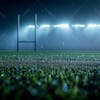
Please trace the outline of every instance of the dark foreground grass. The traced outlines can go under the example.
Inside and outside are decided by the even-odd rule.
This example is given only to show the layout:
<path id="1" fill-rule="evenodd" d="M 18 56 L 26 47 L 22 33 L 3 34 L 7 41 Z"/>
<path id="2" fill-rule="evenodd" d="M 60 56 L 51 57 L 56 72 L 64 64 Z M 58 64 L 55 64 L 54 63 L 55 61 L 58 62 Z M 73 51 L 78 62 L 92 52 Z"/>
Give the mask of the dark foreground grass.
<path id="1" fill-rule="evenodd" d="M 10 99 L 17 100 L 23 99 L 28 100 L 34 99 L 39 100 L 54 100 L 52 99 L 63 100 L 100 100 L 100 52 L 60 52 L 62 51 L 56 52 L 51 52 L 47 51 L 49 52 L 35 52 L 37 53 L 31 52 L 22 52 L 18 53 L 12 52 L 0 52 L 0 99 L 6 100 Z"/>

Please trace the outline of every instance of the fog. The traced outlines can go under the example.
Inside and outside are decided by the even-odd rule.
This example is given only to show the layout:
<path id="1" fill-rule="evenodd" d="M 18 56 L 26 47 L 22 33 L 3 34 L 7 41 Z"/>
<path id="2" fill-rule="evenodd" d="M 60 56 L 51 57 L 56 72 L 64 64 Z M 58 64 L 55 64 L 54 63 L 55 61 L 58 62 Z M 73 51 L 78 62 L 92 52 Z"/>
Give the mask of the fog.
<path id="1" fill-rule="evenodd" d="M 66 29 L 56 28 L 38 28 L 37 31 L 37 50 L 100 50 L 100 28 L 70 28 Z M 15 27 L 11 32 L 11 29 L 2 31 L 0 31 L 0 50 L 16 50 L 17 48 L 17 41 L 16 43 L 17 37 L 17 30 Z M 21 27 L 21 28 L 19 37 L 20 41 L 34 41 L 34 29 L 27 29 L 26 26 L 25 26 Z M 20 50 L 34 50 L 34 44 L 32 43 L 20 43 L 19 46 Z"/>

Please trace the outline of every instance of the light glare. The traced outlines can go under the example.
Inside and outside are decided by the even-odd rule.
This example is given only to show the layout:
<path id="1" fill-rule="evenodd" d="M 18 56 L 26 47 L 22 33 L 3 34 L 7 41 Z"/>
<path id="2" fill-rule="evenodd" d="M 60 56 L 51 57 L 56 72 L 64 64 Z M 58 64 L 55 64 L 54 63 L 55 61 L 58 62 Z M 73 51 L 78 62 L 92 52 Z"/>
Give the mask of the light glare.
<path id="1" fill-rule="evenodd" d="M 100 24 L 88 24 L 88 27 L 93 28 L 100 27 Z"/>
<path id="2" fill-rule="evenodd" d="M 83 24 L 76 24 L 71 26 L 74 27 L 79 28 L 77 27 L 82 28 L 87 27 Z"/>
<path id="3" fill-rule="evenodd" d="M 41 28 L 49 28 L 51 26 L 48 24 L 43 24 L 45 25 L 40 25 Z"/>
<path id="4" fill-rule="evenodd" d="M 29 25 L 26 27 L 31 28 L 35 28 L 35 26 L 33 25 Z"/>
<path id="5" fill-rule="evenodd" d="M 57 24 L 59 25 L 54 25 L 54 28 L 68 28 L 70 26 L 67 24 Z"/>

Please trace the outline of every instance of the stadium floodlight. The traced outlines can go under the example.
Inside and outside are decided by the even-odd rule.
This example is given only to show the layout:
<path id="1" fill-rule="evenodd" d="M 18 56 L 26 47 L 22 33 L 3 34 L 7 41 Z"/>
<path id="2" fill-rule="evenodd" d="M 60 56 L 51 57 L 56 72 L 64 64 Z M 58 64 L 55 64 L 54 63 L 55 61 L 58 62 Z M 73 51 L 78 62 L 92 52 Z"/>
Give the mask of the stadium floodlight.
<path id="1" fill-rule="evenodd" d="M 69 24 L 59 24 L 57 25 L 52 26 L 55 28 L 69 28 Z"/>
<path id="2" fill-rule="evenodd" d="M 48 24 L 44 24 L 39 26 L 41 27 L 39 28 L 49 28 L 51 26 Z"/>
<path id="3" fill-rule="evenodd" d="M 91 28 L 98 28 L 99 27 L 100 29 L 100 24 L 88 24 L 88 27 Z"/>
<path id="4" fill-rule="evenodd" d="M 77 28 L 83 28 L 87 26 L 83 24 L 75 24 L 71 26 Z"/>
<path id="5" fill-rule="evenodd" d="M 34 27 L 35 29 L 35 25 L 28 25 L 27 28 L 33 29 Z"/>

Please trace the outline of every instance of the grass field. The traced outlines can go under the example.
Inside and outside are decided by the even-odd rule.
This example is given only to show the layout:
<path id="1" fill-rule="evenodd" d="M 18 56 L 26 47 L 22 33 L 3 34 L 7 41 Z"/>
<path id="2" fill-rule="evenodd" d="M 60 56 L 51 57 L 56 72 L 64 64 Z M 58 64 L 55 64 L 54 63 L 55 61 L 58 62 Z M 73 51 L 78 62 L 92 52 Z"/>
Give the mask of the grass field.
<path id="1" fill-rule="evenodd" d="M 38 51 L 39 52 L 18 52 L 20 53 L 12 52 L 0 52 L 0 99 L 6 100 L 10 99 L 17 100 L 23 99 L 28 100 L 34 99 L 39 100 L 51 100 L 55 99 L 60 100 L 100 100 L 100 52 L 89 52 L 67 51 L 53 51 L 55 52 L 46 51 L 42 52 Z"/>

